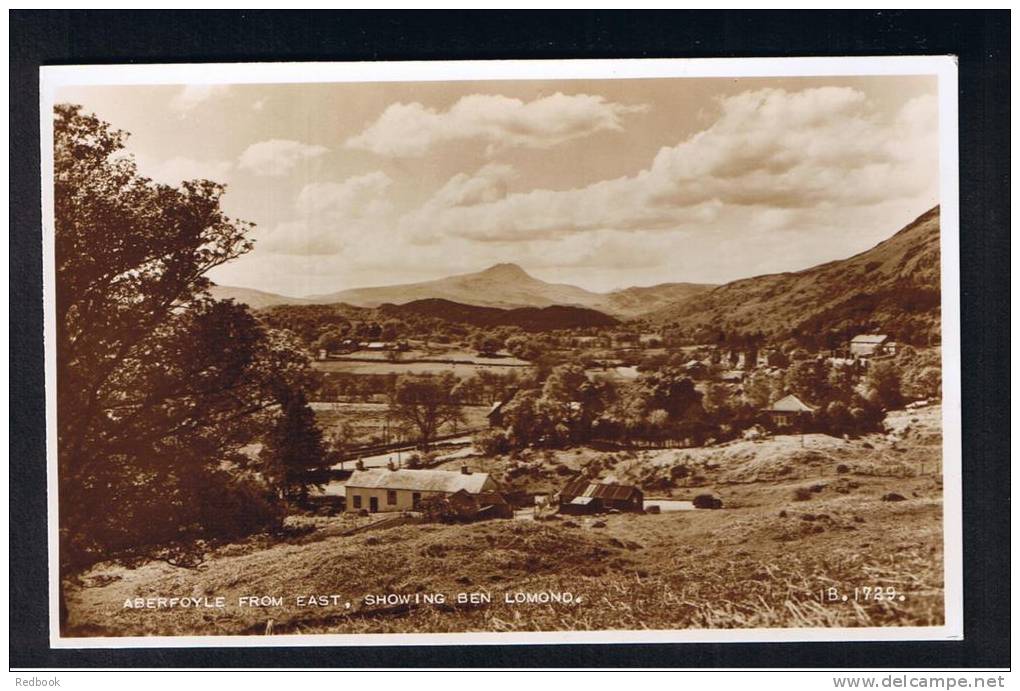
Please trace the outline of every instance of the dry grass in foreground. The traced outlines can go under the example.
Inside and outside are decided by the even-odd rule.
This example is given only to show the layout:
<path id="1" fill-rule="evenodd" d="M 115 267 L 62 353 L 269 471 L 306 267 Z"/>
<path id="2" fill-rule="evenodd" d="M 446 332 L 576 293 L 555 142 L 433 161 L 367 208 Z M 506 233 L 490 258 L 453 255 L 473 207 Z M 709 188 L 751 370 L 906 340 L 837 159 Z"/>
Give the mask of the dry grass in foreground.
<path id="1" fill-rule="evenodd" d="M 152 564 L 136 570 L 98 569 L 88 576 L 94 585 L 69 593 L 69 636 L 263 634 L 270 619 L 274 634 L 321 633 L 496 631 L 939 625 L 943 620 L 941 490 L 931 478 L 892 479 L 839 477 L 826 481 L 806 499 L 795 499 L 801 483 L 761 485 L 766 501 L 747 501 L 743 508 L 655 515 L 616 515 L 603 518 L 566 518 L 550 522 L 496 521 L 464 526 L 413 525 L 347 537 L 330 536 L 327 529 L 303 539 L 301 544 L 281 544 L 240 555 L 237 549 L 217 555 L 199 572 Z M 226 596 L 228 606 L 221 610 L 136 610 L 122 608 L 125 598 L 153 596 Z M 821 589 L 895 585 L 906 601 L 822 604 Z M 506 604 L 504 593 L 547 591 L 573 593 L 579 604 Z M 367 605 L 365 595 L 445 593 L 447 604 Z M 294 596 L 339 593 L 352 607 L 296 607 Z M 238 596 L 275 595 L 286 597 L 286 606 L 266 609 L 236 607 Z M 491 592 L 490 605 L 451 605 L 456 592 Z M 881 500 L 892 484 L 906 499 L 895 503 Z M 840 482 L 858 485 L 845 493 Z"/>

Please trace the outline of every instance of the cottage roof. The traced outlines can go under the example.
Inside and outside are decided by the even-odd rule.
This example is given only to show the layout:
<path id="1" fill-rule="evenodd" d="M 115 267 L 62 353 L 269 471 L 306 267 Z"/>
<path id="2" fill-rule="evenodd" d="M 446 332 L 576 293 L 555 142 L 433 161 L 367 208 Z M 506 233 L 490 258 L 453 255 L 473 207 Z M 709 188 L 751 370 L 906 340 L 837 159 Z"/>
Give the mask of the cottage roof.
<path id="1" fill-rule="evenodd" d="M 776 401 L 768 410 L 776 412 L 813 412 L 814 408 L 806 404 L 793 394 L 790 394 Z"/>
<path id="2" fill-rule="evenodd" d="M 612 483 L 602 483 L 583 479 L 570 482 L 561 491 L 561 495 L 565 497 L 575 497 L 596 498 L 615 500 L 627 500 L 639 494 L 640 490 L 631 485 L 624 485 Z"/>
<path id="3" fill-rule="evenodd" d="M 379 489 L 453 493 L 463 490 L 472 494 L 480 493 L 489 478 L 489 473 L 469 473 L 435 470 L 425 470 L 374 468 L 354 471 L 345 486 L 361 489 Z"/>
<path id="4" fill-rule="evenodd" d="M 884 343 L 887 339 L 887 335 L 877 334 L 861 334 L 854 337 L 851 341 L 851 343 L 862 344 L 869 344 L 876 345 Z"/>

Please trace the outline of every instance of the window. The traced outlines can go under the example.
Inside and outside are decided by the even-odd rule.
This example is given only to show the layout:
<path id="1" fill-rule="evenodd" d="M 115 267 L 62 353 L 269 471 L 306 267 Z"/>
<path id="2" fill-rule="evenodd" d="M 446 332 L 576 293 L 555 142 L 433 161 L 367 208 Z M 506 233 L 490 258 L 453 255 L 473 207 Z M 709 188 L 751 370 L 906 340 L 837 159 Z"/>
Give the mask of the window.
<path id="1" fill-rule="evenodd" d="M 396 491 L 392 490 L 387 490 L 387 504 L 392 506 L 397 504 L 397 495 Z"/>
<path id="2" fill-rule="evenodd" d="M 362 497 L 359 495 L 353 495 L 353 508 L 358 509 L 362 508 Z"/>

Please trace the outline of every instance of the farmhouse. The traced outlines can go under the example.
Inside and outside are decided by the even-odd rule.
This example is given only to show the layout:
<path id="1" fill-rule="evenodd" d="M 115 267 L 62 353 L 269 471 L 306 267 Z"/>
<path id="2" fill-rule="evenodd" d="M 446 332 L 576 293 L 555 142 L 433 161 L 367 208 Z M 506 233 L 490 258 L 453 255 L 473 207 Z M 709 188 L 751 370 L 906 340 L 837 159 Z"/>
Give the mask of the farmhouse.
<path id="1" fill-rule="evenodd" d="M 861 334 L 853 338 L 850 342 L 850 355 L 855 358 L 879 356 L 890 353 L 892 344 L 888 341 L 887 335 L 875 334 Z"/>
<path id="2" fill-rule="evenodd" d="M 643 510 L 643 493 L 635 486 L 584 480 L 571 481 L 559 493 L 559 508 L 561 513 L 574 514 L 583 514 L 598 513 L 612 509 L 639 512 Z"/>
<path id="3" fill-rule="evenodd" d="M 762 410 L 767 415 L 776 429 L 786 429 L 798 427 L 810 418 L 815 409 L 802 401 L 796 395 L 790 394 L 774 402 L 770 407 Z"/>
<path id="4" fill-rule="evenodd" d="M 378 468 L 354 471 L 344 487 L 346 511 L 358 511 L 364 509 L 370 512 L 410 511 L 417 510 L 424 499 L 436 496 L 449 497 L 460 494 L 458 501 L 462 502 L 465 496 L 477 501 L 479 510 L 489 505 L 506 503 L 499 493 L 500 487 L 488 473 L 473 473 L 465 466 L 460 471 L 422 470 Z"/>

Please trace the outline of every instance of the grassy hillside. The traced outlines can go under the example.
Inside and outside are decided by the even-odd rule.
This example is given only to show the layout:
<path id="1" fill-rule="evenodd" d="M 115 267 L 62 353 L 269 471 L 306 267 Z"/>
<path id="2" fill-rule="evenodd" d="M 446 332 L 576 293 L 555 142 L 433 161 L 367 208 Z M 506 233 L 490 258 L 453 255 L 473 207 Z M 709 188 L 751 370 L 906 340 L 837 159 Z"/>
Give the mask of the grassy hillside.
<path id="1" fill-rule="evenodd" d="M 675 307 L 702 294 L 717 286 L 710 284 L 680 283 L 666 283 L 647 287 L 631 287 L 606 294 L 603 301 L 593 306 L 598 309 L 617 316 L 626 317 L 637 317 L 668 307 Z"/>
<path id="2" fill-rule="evenodd" d="M 95 567 L 68 596 L 70 635 L 183 635 L 264 634 L 271 620 L 273 634 L 784 627 L 929 626 L 943 623 L 942 488 L 936 474 L 913 475 L 912 466 L 923 458 L 931 463 L 939 457 L 938 407 L 919 411 L 901 411 L 887 419 L 888 433 L 850 441 L 832 439 L 822 447 L 785 437 L 755 443 L 756 454 L 746 454 L 738 444 L 714 450 L 672 450 L 606 464 L 606 453 L 587 450 L 561 452 L 560 463 L 580 466 L 596 459 L 605 465 L 602 473 L 638 477 L 689 462 L 703 478 L 697 485 L 670 490 L 680 499 L 708 491 L 723 499 L 723 509 L 643 515 L 625 514 L 540 521 L 495 521 L 464 525 L 412 525 L 348 536 L 339 534 L 352 520 L 345 517 L 306 519 L 315 531 L 284 541 L 262 538 L 218 549 L 198 571 L 155 563 L 133 570 L 108 566 Z M 138 610 L 123 607 L 127 598 L 155 596 L 219 596 L 229 604 L 221 610 Z M 896 587 L 897 599 L 822 603 L 820 591 L 833 586 L 848 594 L 862 587 Z M 545 591 L 571 593 L 574 603 L 506 604 L 506 594 Z M 265 608 L 238 607 L 241 595 L 281 596 L 282 606 Z M 339 594 L 337 606 L 298 605 L 296 596 Z M 457 604 L 456 593 L 489 592 L 493 601 L 485 605 Z M 391 605 L 371 602 L 367 595 L 408 594 L 412 602 Z M 413 602 L 415 594 L 444 593 L 444 604 Z M 684 453 L 702 454 L 696 459 L 682 459 Z M 901 501 L 883 500 L 894 491 Z"/>
<path id="3" fill-rule="evenodd" d="M 762 276 L 732 282 L 703 293 L 678 305 L 662 309 L 649 315 L 650 320 L 691 333 L 700 333 L 707 337 L 718 331 L 748 333 L 760 332 L 774 339 L 790 338 L 818 345 L 827 338 L 839 343 L 850 335 L 862 332 L 882 332 L 900 341 L 922 345 L 940 342 L 940 273 L 939 208 L 935 207 L 882 243 L 849 259 L 832 262 L 802 271 Z"/>

